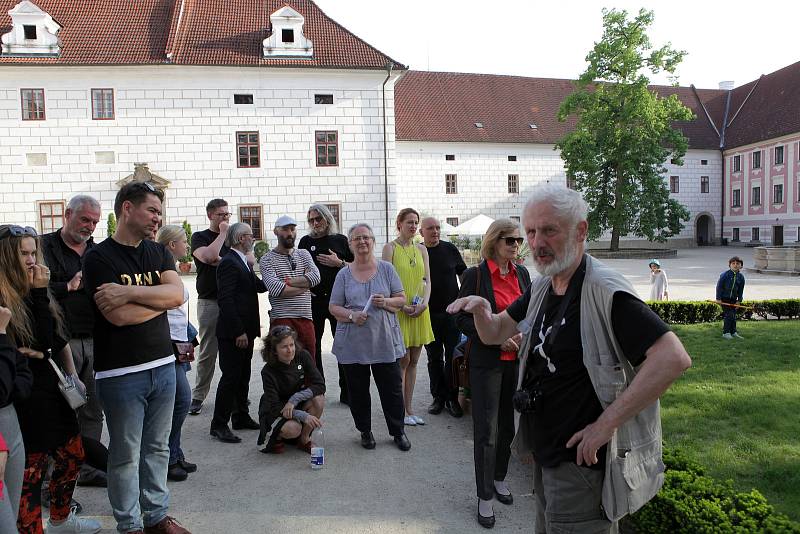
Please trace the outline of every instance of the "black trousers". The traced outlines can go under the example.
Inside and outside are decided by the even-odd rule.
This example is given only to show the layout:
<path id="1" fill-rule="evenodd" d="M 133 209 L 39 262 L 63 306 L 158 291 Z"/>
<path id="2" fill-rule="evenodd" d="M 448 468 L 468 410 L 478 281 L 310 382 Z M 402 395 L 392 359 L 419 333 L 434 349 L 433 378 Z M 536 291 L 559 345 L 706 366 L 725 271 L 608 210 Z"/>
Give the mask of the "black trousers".
<path id="1" fill-rule="evenodd" d="M 430 382 L 430 391 L 433 398 L 443 400 L 457 400 L 458 394 L 458 388 L 453 386 L 452 362 L 454 349 L 460 338 L 460 333 L 455 322 L 455 316 L 445 312 L 430 312 L 430 318 L 435 340 L 425 346 L 428 361 L 427 365 Z"/>
<path id="2" fill-rule="evenodd" d="M 331 330 L 332 336 L 335 337 L 337 322 L 336 318 L 328 310 L 329 302 L 329 298 L 316 298 L 312 297 L 312 317 L 314 326 L 316 341 L 316 365 L 324 379 L 324 372 L 322 359 L 321 342 L 324 332 L 326 319 L 329 322 Z M 340 398 L 344 400 L 348 400 L 348 389 L 344 370 L 341 364 L 338 364 L 339 376 Z"/>
<path id="3" fill-rule="evenodd" d="M 401 374 L 398 361 L 389 363 L 367 364 L 347 364 L 343 365 L 350 390 L 350 401 L 349 406 L 357 429 L 361 432 L 371 431 L 371 416 L 370 371 L 374 378 L 378 391 L 389 434 L 393 436 L 398 436 L 404 434 L 404 409 Z"/>
<path id="4" fill-rule="evenodd" d="M 251 371 L 251 362 L 254 346 L 254 340 L 250 339 L 247 348 L 243 349 L 236 347 L 234 339 L 228 339 L 218 338 L 219 352 L 218 362 L 222 373 L 217 387 L 214 414 L 211 424 L 211 429 L 225 427 L 231 419 L 242 418 L 249 415 L 247 404 Z"/>
<path id="5" fill-rule="evenodd" d="M 474 459 L 477 494 L 480 499 L 489 500 L 494 497 L 494 480 L 502 481 L 506 477 L 510 455 L 510 446 L 514 436 L 514 414 L 512 400 L 516 386 L 518 365 L 516 361 L 498 361 L 494 367 L 478 367 L 470 366 L 471 406 L 474 430 Z"/>

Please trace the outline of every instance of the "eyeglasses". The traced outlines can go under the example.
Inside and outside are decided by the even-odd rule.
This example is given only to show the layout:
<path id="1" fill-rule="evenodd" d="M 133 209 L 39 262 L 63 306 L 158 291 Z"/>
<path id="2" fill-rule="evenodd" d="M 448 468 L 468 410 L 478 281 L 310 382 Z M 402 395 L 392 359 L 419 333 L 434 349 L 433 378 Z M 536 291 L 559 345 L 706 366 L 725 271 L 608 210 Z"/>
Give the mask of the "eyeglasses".
<path id="1" fill-rule="evenodd" d="M 308 221 L 309 224 L 315 224 L 323 222 L 324 218 L 321 216 L 317 216 L 315 217 L 309 217 L 307 221 Z"/>
<path id="2" fill-rule="evenodd" d="M 501 240 L 504 240 L 505 244 L 509 246 L 513 246 L 516 244 L 517 246 L 521 246 L 524 242 L 524 238 L 520 237 L 502 237 Z"/>
<path id="3" fill-rule="evenodd" d="M 350 242 L 367 242 L 369 241 L 373 238 L 370 236 L 358 235 L 360 236 L 355 236 L 350 239 Z"/>
<path id="4" fill-rule="evenodd" d="M 231 217 L 233 213 L 229 212 L 222 212 L 224 213 L 219 213 L 215 214 L 215 216 L 225 218 Z"/>
<path id="5" fill-rule="evenodd" d="M 29 226 L 24 227 L 16 225 L 3 225 L 0 229 L 0 240 L 11 236 L 17 237 L 24 236 L 37 237 L 38 235 L 37 231 L 33 228 Z"/>

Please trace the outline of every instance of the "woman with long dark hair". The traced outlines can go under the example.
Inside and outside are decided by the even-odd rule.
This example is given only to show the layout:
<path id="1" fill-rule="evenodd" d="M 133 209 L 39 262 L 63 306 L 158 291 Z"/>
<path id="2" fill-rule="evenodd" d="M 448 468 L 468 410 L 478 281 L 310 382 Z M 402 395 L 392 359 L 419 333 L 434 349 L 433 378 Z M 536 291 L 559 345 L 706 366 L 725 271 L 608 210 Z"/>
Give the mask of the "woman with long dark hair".
<path id="1" fill-rule="evenodd" d="M 18 351 L 26 355 L 34 380 L 30 398 L 16 403 L 26 455 L 25 470 L 17 526 L 20 533 L 42 533 L 41 487 L 44 476 L 52 459 L 53 467 L 49 485 L 50 497 L 50 516 L 47 533 L 97 533 L 102 526 L 97 521 L 78 518 L 69 506 L 79 472 L 84 459 L 84 451 L 76 414 L 58 389 L 59 379 L 52 365 L 61 366 L 64 375 L 70 375 L 78 386 L 83 387 L 77 377 L 66 335 L 63 329 L 60 310 L 48 294 L 49 270 L 43 263 L 37 234 L 34 228 L 4 225 L 0 227 L 0 269 L 4 274 L 1 293 L 4 305 L 12 310 L 10 334 Z"/>

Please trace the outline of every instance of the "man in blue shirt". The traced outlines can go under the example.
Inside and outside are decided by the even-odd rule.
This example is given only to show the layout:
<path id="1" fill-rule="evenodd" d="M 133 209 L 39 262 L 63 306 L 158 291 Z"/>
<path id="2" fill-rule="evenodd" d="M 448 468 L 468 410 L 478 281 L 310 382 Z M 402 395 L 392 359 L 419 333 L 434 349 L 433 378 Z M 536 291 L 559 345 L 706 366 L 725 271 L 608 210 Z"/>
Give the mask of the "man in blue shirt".
<path id="1" fill-rule="evenodd" d="M 744 275 L 740 272 L 743 266 L 743 261 L 737 255 L 729 259 L 729 269 L 721 274 L 716 287 L 716 299 L 723 307 L 723 339 L 741 338 L 736 329 L 736 313 L 737 305 L 741 305 L 743 298 L 743 291 L 745 284 L 745 280 Z"/>

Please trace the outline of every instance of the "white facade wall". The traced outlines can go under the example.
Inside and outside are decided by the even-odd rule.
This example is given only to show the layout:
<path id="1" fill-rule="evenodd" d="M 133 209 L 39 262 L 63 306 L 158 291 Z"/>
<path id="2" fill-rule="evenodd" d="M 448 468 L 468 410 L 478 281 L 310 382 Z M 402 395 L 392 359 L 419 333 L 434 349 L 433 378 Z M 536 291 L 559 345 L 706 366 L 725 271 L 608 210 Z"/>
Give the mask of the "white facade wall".
<path id="1" fill-rule="evenodd" d="M 118 181 L 133 173 L 135 162 L 147 163 L 151 172 L 169 180 L 164 217 L 165 224 L 188 220 L 196 230 L 206 228 L 205 204 L 213 197 L 226 198 L 237 219 L 239 204 L 261 204 L 267 238 L 275 218 L 284 213 L 304 222 L 307 207 L 314 202 L 341 203 L 342 227 L 361 221 L 370 222 L 379 236 L 383 236 L 385 205 L 382 83 L 386 72 L 252 68 L 163 66 L 141 67 L 2 67 L 0 71 L 0 190 L 4 222 L 38 226 L 38 200 L 67 200 L 76 193 L 89 193 L 101 200 L 104 220 L 112 209 Z M 237 168 L 236 131 L 259 131 L 260 168 Z M 339 166 L 316 167 L 314 130 L 338 131 Z M 20 88 L 44 88 L 46 103 L 46 121 L 21 121 Z M 388 168 L 390 199 L 395 196 L 394 141 L 394 75 L 386 86 Z M 115 120 L 92 120 L 91 88 L 114 88 Z M 233 93 L 253 94 L 254 105 L 234 105 Z M 315 105 L 314 93 L 334 94 L 333 105 Z M 95 236 L 105 237 L 105 222 L 101 222 Z"/>
<path id="2" fill-rule="evenodd" d="M 494 218 L 520 216 L 528 193 L 535 186 L 546 182 L 565 183 L 566 176 L 562 159 L 552 145 L 469 143 L 442 143 L 407 141 L 397 142 L 398 206 L 412 206 L 425 215 L 433 215 L 443 220 L 456 217 L 460 223 L 480 213 Z M 671 195 L 690 210 L 690 218 L 681 234 L 672 240 L 673 244 L 690 245 L 696 243 L 697 219 L 703 215 L 710 216 L 712 223 L 709 232 L 718 242 L 721 204 L 721 156 L 718 150 L 688 150 L 682 166 L 666 163 L 665 183 L 669 184 L 669 176 L 679 176 L 679 193 Z M 445 174 L 457 174 L 457 194 L 445 194 Z M 519 174 L 519 194 L 508 193 L 508 174 Z M 709 176 L 709 193 L 701 193 L 701 176 Z M 453 161 L 445 160 L 448 154 L 455 156 Z M 516 156 L 516 162 L 508 161 L 508 156 Z"/>

